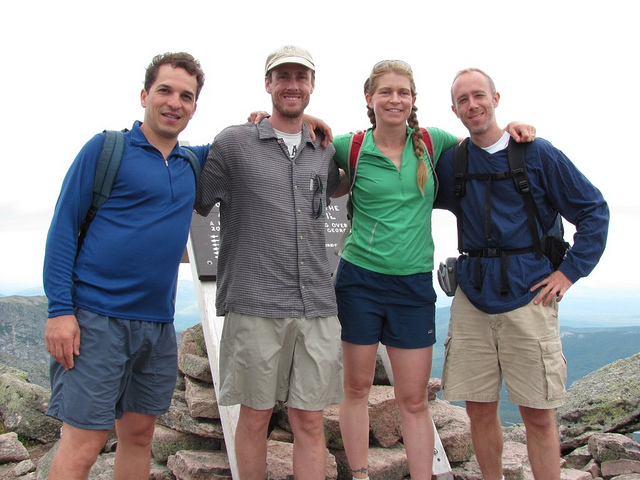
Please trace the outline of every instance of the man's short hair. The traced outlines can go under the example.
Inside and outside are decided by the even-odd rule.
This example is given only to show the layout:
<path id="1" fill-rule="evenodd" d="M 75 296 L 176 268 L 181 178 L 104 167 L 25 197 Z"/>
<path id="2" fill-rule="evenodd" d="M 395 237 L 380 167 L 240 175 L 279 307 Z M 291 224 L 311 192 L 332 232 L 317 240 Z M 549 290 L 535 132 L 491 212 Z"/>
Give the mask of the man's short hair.
<path id="1" fill-rule="evenodd" d="M 205 75 L 198 60 L 191 55 L 185 52 L 172 53 L 167 51 L 167 53 L 156 55 L 152 60 L 146 70 L 144 86 L 145 91 L 149 92 L 149 90 L 157 78 L 159 69 L 162 65 L 169 64 L 174 68 L 182 68 L 190 75 L 195 76 L 197 81 L 196 98 L 196 102 L 204 83 L 205 79 Z"/>
<path id="2" fill-rule="evenodd" d="M 472 68 L 468 68 L 458 71 L 455 76 L 452 82 L 451 89 L 451 94 L 452 104 L 456 105 L 455 99 L 453 97 L 453 86 L 456 80 L 462 75 L 468 73 L 476 72 L 481 74 L 488 80 L 490 89 L 492 95 L 495 95 L 497 91 L 493 79 L 486 73 L 482 70 L 478 68 Z"/>

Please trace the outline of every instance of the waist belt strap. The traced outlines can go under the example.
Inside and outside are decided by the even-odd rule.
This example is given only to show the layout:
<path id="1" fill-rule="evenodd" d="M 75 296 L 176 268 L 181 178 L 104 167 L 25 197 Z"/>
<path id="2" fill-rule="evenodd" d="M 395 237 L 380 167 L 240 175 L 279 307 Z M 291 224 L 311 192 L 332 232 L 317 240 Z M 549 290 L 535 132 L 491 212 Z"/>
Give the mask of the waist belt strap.
<path id="1" fill-rule="evenodd" d="M 509 262 L 509 256 L 512 255 L 522 254 L 535 252 L 536 248 L 534 246 L 518 249 L 507 249 L 487 247 L 480 250 L 475 250 L 467 252 L 470 257 L 476 257 L 475 266 L 475 288 L 479 290 L 482 288 L 482 277 L 481 262 L 479 258 L 491 258 L 500 257 L 500 267 L 501 285 L 500 292 L 502 295 L 506 295 L 508 291 L 507 274 Z"/>

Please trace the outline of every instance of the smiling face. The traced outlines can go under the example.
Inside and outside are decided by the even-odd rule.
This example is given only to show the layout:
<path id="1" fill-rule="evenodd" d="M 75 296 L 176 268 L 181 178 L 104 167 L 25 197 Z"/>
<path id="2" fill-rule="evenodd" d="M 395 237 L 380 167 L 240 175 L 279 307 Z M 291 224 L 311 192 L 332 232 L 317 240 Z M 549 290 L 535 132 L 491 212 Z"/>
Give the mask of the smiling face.
<path id="1" fill-rule="evenodd" d="M 265 87 L 267 92 L 271 94 L 273 106 L 273 116 L 285 119 L 296 119 L 301 118 L 313 92 L 314 88 L 314 79 L 312 70 L 302 65 L 293 63 L 288 63 L 277 66 L 270 71 L 265 79 Z"/>
<path id="2" fill-rule="evenodd" d="M 175 68 L 168 64 L 164 64 L 159 67 L 157 78 L 148 90 L 143 89 L 141 93 L 141 103 L 145 110 L 144 121 L 141 129 L 152 145 L 155 139 L 162 141 L 177 141 L 178 135 L 186 128 L 196 109 L 197 79 L 182 68 Z"/>
<path id="3" fill-rule="evenodd" d="M 490 134 L 502 133 L 497 124 L 495 117 L 495 109 L 498 105 L 500 96 L 491 86 L 489 79 L 481 73 L 476 71 L 470 71 L 461 74 L 455 79 L 451 89 L 453 105 L 452 110 L 465 126 L 473 138 Z"/>
<path id="4" fill-rule="evenodd" d="M 376 78 L 373 87 L 373 93 L 365 93 L 367 104 L 373 111 L 375 115 L 377 125 L 380 126 L 384 124 L 391 125 L 405 124 L 412 110 L 416 97 L 412 92 L 410 79 L 405 76 L 392 71 Z"/>

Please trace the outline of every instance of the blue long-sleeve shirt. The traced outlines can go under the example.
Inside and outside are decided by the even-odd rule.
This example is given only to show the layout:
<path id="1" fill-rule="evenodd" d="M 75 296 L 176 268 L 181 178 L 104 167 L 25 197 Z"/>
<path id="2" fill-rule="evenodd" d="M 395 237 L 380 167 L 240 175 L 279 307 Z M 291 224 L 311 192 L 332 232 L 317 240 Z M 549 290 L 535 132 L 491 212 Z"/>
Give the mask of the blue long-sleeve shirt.
<path id="1" fill-rule="evenodd" d="M 105 136 L 103 132 L 90 139 L 78 154 L 66 175 L 55 209 L 46 244 L 44 267 L 44 288 L 49 301 L 49 317 L 74 313 L 74 306 L 100 314 L 134 320 L 165 322 L 173 321 L 178 268 L 187 241 L 195 197 L 196 184 L 194 172 L 182 148 L 177 144 L 165 162 L 161 153 L 149 143 L 140 128 L 140 122 L 135 122 L 131 130 L 125 134 L 125 143 L 122 161 L 110 196 L 99 209 L 89 228 L 81 249 L 77 253 L 78 233 L 92 201 L 93 179 Z M 204 164 L 209 146 L 190 147 Z"/>
<path id="2" fill-rule="evenodd" d="M 576 227 L 572 248 L 558 269 L 573 282 L 588 275 L 599 261 L 606 245 L 609 219 L 609 209 L 601 193 L 575 166 L 563 153 L 545 140 L 537 139 L 525 147 L 525 162 L 534 199 L 547 231 L 552 227 L 557 213 Z M 492 314 L 510 311 L 529 303 L 538 292 L 531 292 L 529 288 L 554 271 L 547 257 L 536 259 L 535 252 L 508 256 L 508 292 L 501 295 L 500 257 L 461 257 L 458 263 L 458 284 L 474 305 L 482 311 Z M 485 197 L 486 181 L 470 180 L 465 181 L 466 195 L 462 198 L 463 230 L 463 244 L 465 252 L 489 247 L 499 247 L 503 249 L 530 248 L 532 240 L 522 196 L 516 189 L 512 179 L 491 182 L 492 244 L 487 244 L 485 232 Z M 491 155 L 470 141 L 468 152 L 468 173 L 491 173 L 508 171 L 507 148 Z M 453 194 L 453 148 L 443 153 L 437 165 L 440 188 L 435 208 L 445 208 L 456 213 L 456 200 Z M 476 262 L 481 262 L 481 286 L 476 283 Z"/>

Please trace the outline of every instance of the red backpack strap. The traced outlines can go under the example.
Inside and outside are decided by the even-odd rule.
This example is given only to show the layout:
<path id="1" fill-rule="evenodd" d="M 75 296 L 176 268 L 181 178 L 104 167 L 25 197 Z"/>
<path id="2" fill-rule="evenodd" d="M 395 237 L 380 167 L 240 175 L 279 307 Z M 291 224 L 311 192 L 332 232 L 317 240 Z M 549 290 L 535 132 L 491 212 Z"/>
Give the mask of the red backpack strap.
<path id="1" fill-rule="evenodd" d="M 352 192 L 355 182 L 357 171 L 357 167 L 363 141 L 365 136 L 365 132 L 359 132 L 352 135 L 349 145 L 349 161 L 347 167 L 350 184 L 347 203 L 347 216 L 349 220 L 351 220 L 353 211 L 352 198 Z M 345 232 L 344 238 L 346 238 L 347 232 Z"/>
<path id="2" fill-rule="evenodd" d="M 344 233 L 334 249 L 334 253 L 340 257 L 342 254 L 345 240 L 351 232 L 351 224 L 353 216 L 352 191 L 354 186 L 356 175 L 358 162 L 363 141 L 364 141 L 365 132 L 358 132 L 360 133 L 353 134 L 350 140 L 348 152 L 349 156 L 349 160 L 347 166 L 347 173 L 349 177 L 350 183 L 347 202 L 346 206 L 347 210 L 347 217 L 349 221 L 349 228 L 345 229 Z"/>
<path id="3" fill-rule="evenodd" d="M 433 156 L 433 146 L 431 138 L 429 133 L 427 129 L 425 128 L 421 128 L 421 130 L 423 134 L 423 139 L 427 149 L 428 153 L 432 156 Z"/>
<path id="4" fill-rule="evenodd" d="M 357 164 L 359 159 L 361 147 L 364 140 L 365 132 L 360 132 L 352 135 L 349 146 L 349 156 L 348 173 L 350 181 L 350 191 L 352 191 L 355 180 L 357 168 Z"/>
<path id="5" fill-rule="evenodd" d="M 432 170 L 434 179 L 434 200 L 437 195 L 439 188 L 439 180 L 436 174 L 435 165 L 434 152 L 432 140 L 430 135 L 427 129 L 421 128 L 423 136 L 423 140 L 427 149 L 427 158 Z"/>

